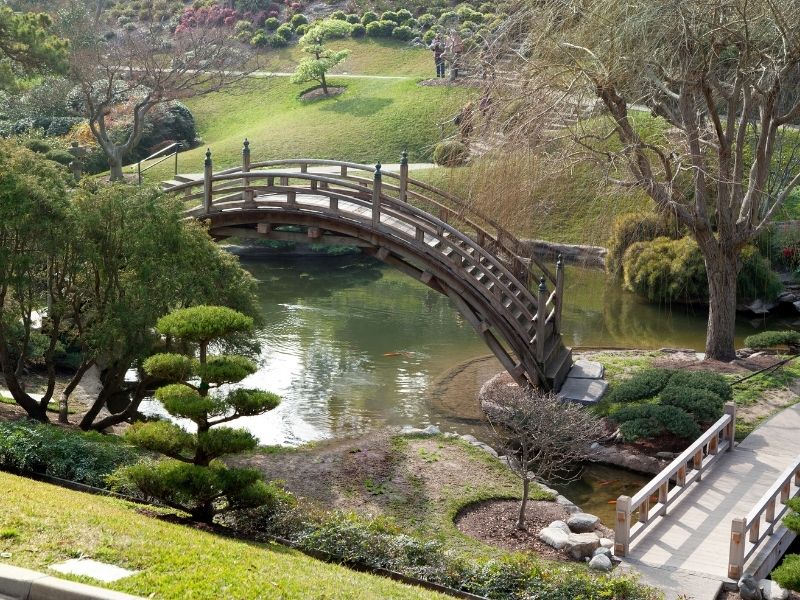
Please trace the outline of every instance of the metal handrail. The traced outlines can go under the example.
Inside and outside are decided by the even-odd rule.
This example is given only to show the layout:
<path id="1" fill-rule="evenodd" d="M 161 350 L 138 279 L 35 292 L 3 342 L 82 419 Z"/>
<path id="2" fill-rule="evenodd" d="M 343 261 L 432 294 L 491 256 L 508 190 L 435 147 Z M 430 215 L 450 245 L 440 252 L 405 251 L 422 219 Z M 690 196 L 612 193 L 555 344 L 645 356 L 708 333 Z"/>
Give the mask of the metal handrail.
<path id="1" fill-rule="evenodd" d="M 173 156 L 175 157 L 174 168 L 174 174 L 178 175 L 178 153 L 183 148 L 183 144 L 179 142 L 176 142 L 164 148 L 141 160 L 137 164 L 138 185 L 142 185 L 142 174 L 148 170 L 160 164 Z M 165 156 L 158 161 L 142 169 L 142 164 L 158 157 L 171 149 L 175 149 L 175 151 Z"/>

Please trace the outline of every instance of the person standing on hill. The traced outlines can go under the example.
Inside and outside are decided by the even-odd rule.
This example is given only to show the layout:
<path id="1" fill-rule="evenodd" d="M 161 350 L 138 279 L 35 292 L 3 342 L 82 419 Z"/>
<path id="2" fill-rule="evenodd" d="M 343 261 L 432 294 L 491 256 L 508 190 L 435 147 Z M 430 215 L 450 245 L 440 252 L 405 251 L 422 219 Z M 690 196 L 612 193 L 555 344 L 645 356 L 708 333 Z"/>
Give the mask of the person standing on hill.
<path id="1" fill-rule="evenodd" d="M 464 48 L 464 43 L 458 31 L 454 29 L 447 40 L 446 49 L 450 56 L 451 64 L 450 78 L 452 82 L 457 79 L 460 65 Z"/>
<path id="2" fill-rule="evenodd" d="M 437 34 L 431 44 L 429 48 L 433 51 L 435 64 L 436 68 L 437 78 L 445 78 L 445 65 L 444 56 L 445 48 L 443 40 L 440 34 Z"/>

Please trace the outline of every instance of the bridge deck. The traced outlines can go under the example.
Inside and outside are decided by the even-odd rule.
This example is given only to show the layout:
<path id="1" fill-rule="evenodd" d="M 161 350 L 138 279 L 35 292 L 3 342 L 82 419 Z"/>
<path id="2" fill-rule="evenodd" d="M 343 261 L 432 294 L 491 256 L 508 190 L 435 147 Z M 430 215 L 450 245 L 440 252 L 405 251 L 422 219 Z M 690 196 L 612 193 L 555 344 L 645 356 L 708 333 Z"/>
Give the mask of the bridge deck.
<path id="1" fill-rule="evenodd" d="M 745 517 L 797 455 L 797 433 L 800 429 L 800 404 L 783 411 L 765 423 L 710 468 L 699 483 L 678 502 L 666 517 L 656 520 L 643 535 L 631 544 L 629 555 L 623 560 L 655 585 L 667 588 L 667 597 L 672 599 L 683 593 L 696 600 L 714 600 L 722 584 L 726 580 L 732 519 Z"/>

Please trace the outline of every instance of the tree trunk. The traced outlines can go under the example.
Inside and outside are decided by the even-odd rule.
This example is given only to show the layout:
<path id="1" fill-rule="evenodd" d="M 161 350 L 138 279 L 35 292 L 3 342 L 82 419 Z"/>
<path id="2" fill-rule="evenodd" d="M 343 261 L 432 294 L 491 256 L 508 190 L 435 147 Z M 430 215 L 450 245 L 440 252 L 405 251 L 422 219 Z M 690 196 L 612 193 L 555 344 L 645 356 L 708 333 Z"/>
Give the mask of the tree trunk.
<path id="1" fill-rule="evenodd" d="M 521 530 L 525 530 L 525 516 L 529 493 L 529 488 L 530 482 L 528 477 L 523 477 L 523 497 L 521 501 L 517 523 L 516 527 Z"/>
<path id="2" fill-rule="evenodd" d="M 737 277 L 739 268 L 738 251 L 728 248 L 717 247 L 711 251 L 703 252 L 705 261 L 709 288 L 709 312 L 705 353 L 707 358 L 726 362 L 730 362 L 736 358 L 735 349 L 735 328 L 737 292 Z"/>
<path id="3" fill-rule="evenodd" d="M 325 74 L 323 73 L 321 76 L 321 84 L 325 95 L 329 95 L 329 91 L 327 85 Z"/>
<path id="4" fill-rule="evenodd" d="M 61 393 L 59 399 L 59 414 L 58 421 L 65 424 L 68 423 L 68 403 L 70 395 L 76 388 L 82 379 L 84 375 L 95 361 L 86 361 L 81 364 L 76 372 Z"/>
<path id="5" fill-rule="evenodd" d="M 124 411 L 113 414 L 91 425 L 91 428 L 97 431 L 102 431 L 109 427 L 113 426 L 128 420 L 136 414 L 149 386 L 144 381 L 140 381 L 137 385 L 136 390 L 133 392 L 131 401 Z"/>
<path id="6" fill-rule="evenodd" d="M 15 366 L 10 356 L 4 340 L 0 340 L 0 368 L 4 375 L 6 385 L 16 403 L 20 405 L 26 412 L 30 418 L 43 422 L 49 422 L 46 412 L 46 406 L 42 407 L 38 402 L 26 393 L 15 373 Z"/>
<path id="7" fill-rule="evenodd" d="M 124 181 L 122 158 L 118 150 L 108 154 L 108 160 L 110 172 L 110 181 Z"/>

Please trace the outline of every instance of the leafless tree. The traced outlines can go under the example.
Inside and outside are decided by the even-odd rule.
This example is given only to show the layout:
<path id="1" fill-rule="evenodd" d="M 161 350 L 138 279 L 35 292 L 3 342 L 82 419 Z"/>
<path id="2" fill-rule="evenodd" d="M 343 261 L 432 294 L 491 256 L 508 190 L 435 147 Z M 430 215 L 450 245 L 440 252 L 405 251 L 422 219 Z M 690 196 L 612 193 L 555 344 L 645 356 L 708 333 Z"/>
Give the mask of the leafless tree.
<path id="1" fill-rule="evenodd" d="M 243 47 L 232 41 L 228 29 L 211 27 L 186 28 L 173 34 L 161 24 L 149 24 L 146 28 L 124 33 L 119 36 L 76 49 L 72 56 L 72 75 L 79 87 L 79 111 L 87 117 L 92 134 L 108 158 L 112 181 L 123 179 L 122 165 L 125 155 L 134 149 L 141 139 L 146 116 L 159 104 L 217 91 L 241 82 L 255 67 L 250 53 Z M 112 110 L 130 110 L 131 124 L 127 136 L 121 142 L 112 135 Z"/>
<path id="2" fill-rule="evenodd" d="M 707 357 L 727 361 L 735 357 L 734 330 L 740 250 L 768 228 L 800 180 L 796 150 L 800 137 L 793 127 L 800 115 L 797 81 L 800 70 L 800 0 L 653 0 L 606 2 L 591 0 L 526 0 L 501 30 L 494 43 L 493 54 L 504 58 L 495 71 L 502 74 L 488 81 L 486 93 L 494 99 L 496 124 L 511 140 L 601 164 L 611 185 L 644 189 L 661 213 L 674 215 L 696 241 L 705 260 L 708 275 L 710 306 L 706 345 Z M 653 119 L 643 118 L 647 112 L 664 120 L 665 126 L 653 128 Z"/>
<path id="3" fill-rule="evenodd" d="M 493 429 L 495 437 L 513 470 L 523 482 L 523 495 L 516 524 L 519 529 L 525 529 L 525 518 L 531 480 L 534 475 L 548 482 L 560 479 L 569 479 L 581 462 L 589 458 L 591 445 L 603 437 L 603 426 L 588 410 L 577 404 L 562 400 L 555 394 L 542 392 L 535 389 L 512 386 L 495 385 L 489 386 L 482 391 L 481 406 Z"/>

